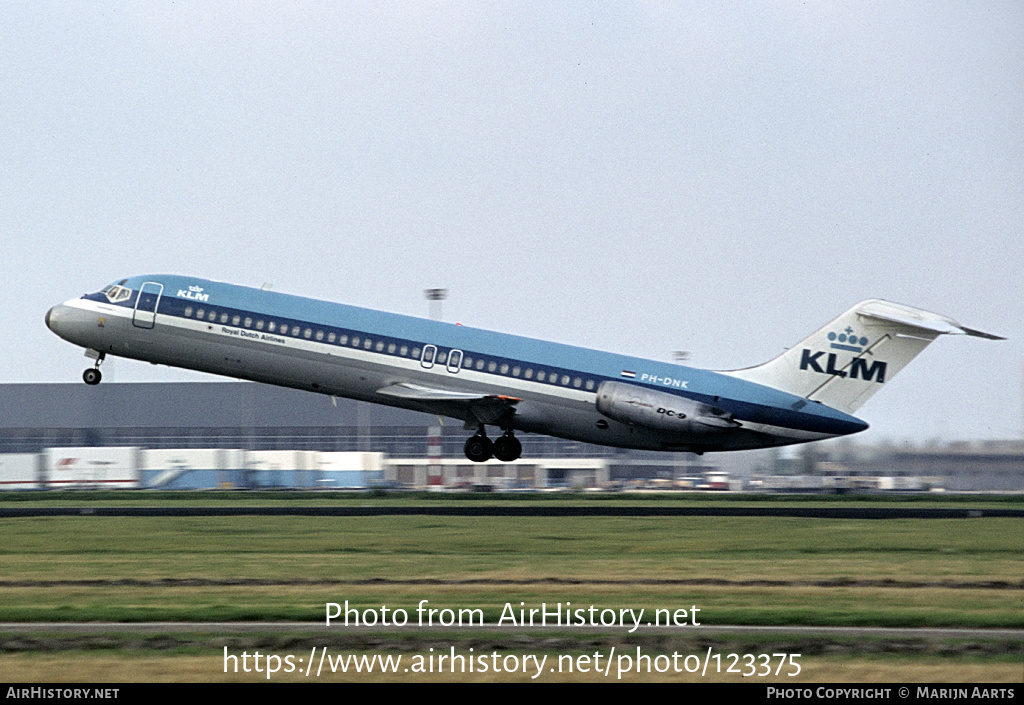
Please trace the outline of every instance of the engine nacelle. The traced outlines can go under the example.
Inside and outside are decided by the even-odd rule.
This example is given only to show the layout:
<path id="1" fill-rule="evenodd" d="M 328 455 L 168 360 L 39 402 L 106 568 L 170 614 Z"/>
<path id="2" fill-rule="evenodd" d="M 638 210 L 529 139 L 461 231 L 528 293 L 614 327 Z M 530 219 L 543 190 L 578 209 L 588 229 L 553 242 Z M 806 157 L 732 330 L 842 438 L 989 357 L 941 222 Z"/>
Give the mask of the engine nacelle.
<path id="1" fill-rule="evenodd" d="M 740 426 L 729 413 L 716 407 L 679 396 L 656 391 L 625 383 L 605 381 L 598 387 L 596 405 L 599 412 L 617 421 L 664 432 L 683 434 L 716 434 Z"/>

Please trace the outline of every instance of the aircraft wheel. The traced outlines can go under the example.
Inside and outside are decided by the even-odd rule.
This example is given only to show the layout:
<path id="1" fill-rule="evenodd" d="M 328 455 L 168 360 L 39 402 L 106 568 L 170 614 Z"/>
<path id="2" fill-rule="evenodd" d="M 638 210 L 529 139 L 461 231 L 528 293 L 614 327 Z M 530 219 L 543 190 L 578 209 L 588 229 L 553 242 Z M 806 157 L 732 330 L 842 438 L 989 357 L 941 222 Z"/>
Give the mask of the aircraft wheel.
<path id="1" fill-rule="evenodd" d="M 494 442 L 493 452 L 495 457 L 502 462 L 514 461 L 520 457 L 522 452 L 522 444 L 518 439 L 511 435 L 503 435 Z"/>
<path id="2" fill-rule="evenodd" d="M 95 368 L 88 368 L 83 373 L 83 379 L 86 384 L 91 385 L 95 385 L 99 384 L 102 378 L 101 372 Z"/>
<path id="3" fill-rule="evenodd" d="M 481 435 L 475 435 L 466 441 L 464 451 L 467 458 L 474 462 L 484 462 L 492 457 L 493 445 L 491 441 L 485 436 Z"/>

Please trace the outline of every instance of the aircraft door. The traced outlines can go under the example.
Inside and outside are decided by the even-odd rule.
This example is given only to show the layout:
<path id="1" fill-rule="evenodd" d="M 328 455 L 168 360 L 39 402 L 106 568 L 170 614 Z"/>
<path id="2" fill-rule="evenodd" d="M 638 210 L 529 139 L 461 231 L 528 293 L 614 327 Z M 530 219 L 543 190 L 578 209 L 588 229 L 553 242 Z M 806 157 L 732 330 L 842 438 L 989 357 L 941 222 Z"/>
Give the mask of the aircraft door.
<path id="1" fill-rule="evenodd" d="M 133 316 L 133 324 L 137 327 L 150 329 L 154 327 L 157 308 L 163 289 L 163 285 L 155 282 L 145 282 L 139 291 Z"/>
<path id="2" fill-rule="evenodd" d="M 429 369 L 433 367 L 437 350 L 437 346 L 430 344 L 424 346 L 420 361 L 423 368 Z"/>
<path id="3" fill-rule="evenodd" d="M 449 354 L 447 364 L 447 371 L 452 374 L 457 374 L 461 367 L 463 356 L 463 351 L 456 349 L 452 349 Z"/>

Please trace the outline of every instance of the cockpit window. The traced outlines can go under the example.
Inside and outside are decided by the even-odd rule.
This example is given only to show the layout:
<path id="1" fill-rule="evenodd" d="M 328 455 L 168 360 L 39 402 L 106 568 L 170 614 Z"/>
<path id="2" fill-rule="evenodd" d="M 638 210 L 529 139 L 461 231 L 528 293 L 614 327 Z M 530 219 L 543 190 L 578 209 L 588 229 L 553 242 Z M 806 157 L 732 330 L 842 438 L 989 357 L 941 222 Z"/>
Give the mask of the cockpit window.
<path id="1" fill-rule="evenodd" d="M 116 303 L 128 300 L 131 296 L 132 290 L 118 284 L 113 284 L 103 289 L 101 293 L 103 293 L 111 303 Z"/>

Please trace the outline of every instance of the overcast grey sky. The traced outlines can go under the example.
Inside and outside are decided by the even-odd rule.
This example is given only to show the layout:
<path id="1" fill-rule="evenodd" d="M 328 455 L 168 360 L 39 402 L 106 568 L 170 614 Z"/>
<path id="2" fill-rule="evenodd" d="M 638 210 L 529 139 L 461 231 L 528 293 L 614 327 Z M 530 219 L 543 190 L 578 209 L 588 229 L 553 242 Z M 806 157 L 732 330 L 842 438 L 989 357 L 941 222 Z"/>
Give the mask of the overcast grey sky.
<path id="1" fill-rule="evenodd" d="M 873 426 L 861 440 L 1009 438 L 1020 436 L 1024 323 L 1024 2 L 688 2 L 67 2 L 6 3 L 0 18 L 0 92 L 4 342 L 0 382 L 79 381 L 86 358 L 43 327 L 46 308 L 127 275 L 162 272 L 189 274 L 416 315 L 427 315 L 422 289 L 447 286 L 446 320 L 657 359 L 688 349 L 696 366 L 719 369 L 749 366 L 774 356 L 861 299 L 879 297 L 916 305 L 1011 339 L 1005 342 L 942 337 L 858 413 Z M 211 379 L 125 360 L 107 361 L 106 381 Z"/>

